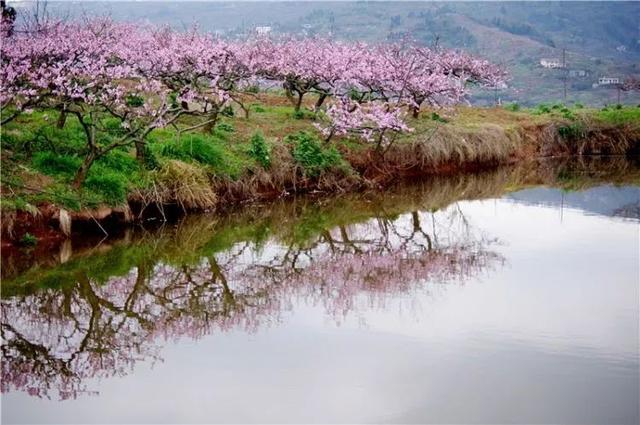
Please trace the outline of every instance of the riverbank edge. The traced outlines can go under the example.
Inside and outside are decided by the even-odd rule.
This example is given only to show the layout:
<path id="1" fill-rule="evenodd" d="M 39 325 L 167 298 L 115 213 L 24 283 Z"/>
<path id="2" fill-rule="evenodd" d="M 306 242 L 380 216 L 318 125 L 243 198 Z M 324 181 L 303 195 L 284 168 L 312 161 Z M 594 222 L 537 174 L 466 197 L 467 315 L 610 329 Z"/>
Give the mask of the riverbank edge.
<path id="1" fill-rule="evenodd" d="M 19 249 L 29 243 L 54 247 L 75 233 L 102 234 L 106 236 L 113 230 L 151 219 L 169 221 L 190 212 L 217 211 L 238 207 L 248 203 L 269 201 L 283 197 L 310 193 L 321 196 L 330 194 L 381 189 L 402 181 L 419 181 L 434 176 L 479 172 L 509 164 L 555 157 L 617 155 L 640 156 L 640 123 L 628 122 L 617 124 L 594 123 L 575 132 L 561 120 L 540 124 L 517 125 L 510 128 L 483 126 L 480 131 L 443 126 L 425 136 L 406 143 L 396 143 L 382 153 L 370 147 L 356 149 L 340 146 L 340 152 L 351 168 L 349 172 L 332 169 L 315 176 L 304 175 L 291 161 L 281 161 L 281 166 L 258 171 L 234 181 L 229 179 L 211 179 L 210 186 L 217 199 L 215 208 L 192 208 L 179 201 L 158 203 L 138 192 L 129 193 L 127 204 L 116 207 L 107 206 L 71 211 L 50 203 L 37 204 L 37 210 L 2 212 L 2 249 Z M 280 156 L 289 154 L 281 151 Z"/>

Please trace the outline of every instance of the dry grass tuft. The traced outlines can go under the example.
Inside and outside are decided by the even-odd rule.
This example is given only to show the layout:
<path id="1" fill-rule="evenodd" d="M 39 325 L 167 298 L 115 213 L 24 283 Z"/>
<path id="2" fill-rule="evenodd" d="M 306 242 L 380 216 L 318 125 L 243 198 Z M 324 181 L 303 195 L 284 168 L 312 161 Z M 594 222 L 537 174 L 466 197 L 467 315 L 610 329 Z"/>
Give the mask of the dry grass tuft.
<path id="1" fill-rule="evenodd" d="M 154 204 L 159 206 L 171 204 L 178 204 L 184 211 L 191 210 L 199 210 L 213 208 L 217 202 L 217 197 L 205 170 L 201 167 L 176 160 L 166 160 L 158 170 L 153 171 L 150 187 L 142 191 L 137 192 L 133 197 L 141 201 L 144 206 Z"/>

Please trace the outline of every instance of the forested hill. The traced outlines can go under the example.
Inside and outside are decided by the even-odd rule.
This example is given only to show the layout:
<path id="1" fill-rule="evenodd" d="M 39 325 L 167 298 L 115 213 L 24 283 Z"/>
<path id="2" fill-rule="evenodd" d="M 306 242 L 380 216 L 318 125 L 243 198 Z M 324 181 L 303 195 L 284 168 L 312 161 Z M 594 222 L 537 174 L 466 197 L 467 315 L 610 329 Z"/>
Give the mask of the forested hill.
<path id="1" fill-rule="evenodd" d="M 188 1 L 146 2 L 125 1 L 99 2 L 49 2 L 50 13 L 74 15 L 85 13 L 111 14 L 115 19 L 140 20 L 189 27 L 195 20 L 203 30 L 214 31 L 224 36 L 237 37 L 246 36 L 260 27 L 265 31 L 303 35 L 332 35 L 339 38 L 370 40 L 394 40 L 409 34 L 422 43 L 432 44 L 436 42 L 449 47 L 457 47 L 481 54 L 506 66 L 513 76 L 510 89 L 499 94 L 504 101 L 514 100 L 524 104 L 563 100 L 566 76 L 567 101 L 595 104 L 613 103 L 617 102 L 617 89 L 610 87 L 592 87 L 599 77 L 620 77 L 640 74 L 640 2 L 309 2 L 192 2 Z M 574 73 L 542 68 L 540 59 L 546 58 L 562 60 L 564 50 L 566 67 Z M 640 103 L 639 95 L 622 93 L 622 102 Z M 488 93 L 483 97 L 486 102 L 493 100 L 493 94 Z M 27 8 L 27 2 L 14 3 Z"/>

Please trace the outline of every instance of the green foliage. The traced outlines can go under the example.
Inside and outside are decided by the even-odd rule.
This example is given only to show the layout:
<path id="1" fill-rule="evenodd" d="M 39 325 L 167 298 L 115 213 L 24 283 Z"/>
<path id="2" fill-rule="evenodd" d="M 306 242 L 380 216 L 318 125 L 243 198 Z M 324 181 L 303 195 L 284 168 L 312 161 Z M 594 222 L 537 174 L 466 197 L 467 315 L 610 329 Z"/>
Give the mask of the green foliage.
<path id="1" fill-rule="evenodd" d="M 504 106 L 504 110 L 505 109 L 509 111 L 516 112 L 520 110 L 520 106 L 518 103 L 514 102 Z"/>
<path id="2" fill-rule="evenodd" d="M 151 142 L 151 148 L 158 157 L 159 161 L 163 158 L 177 159 L 186 162 L 196 162 L 210 167 L 210 171 L 235 178 L 242 174 L 243 167 L 246 166 L 236 152 L 238 150 L 246 149 L 239 147 L 235 149 L 222 139 L 220 134 L 213 135 L 195 134 L 189 134 L 178 139 L 158 141 Z M 246 150 L 243 152 L 246 156 Z"/>
<path id="3" fill-rule="evenodd" d="M 36 245 L 38 241 L 37 237 L 27 232 L 27 234 L 26 232 L 22 238 L 21 237 L 20 244 L 23 246 L 34 246 Z"/>
<path id="4" fill-rule="evenodd" d="M 96 162 L 96 166 L 100 165 L 106 168 L 127 174 L 131 174 L 137 172 L 139 169 L 139 165 L 133 156 L 126 152 L 121 150 L 112 150 L 106 155 L 99 158 Z"/>
<path id="5" fill-rule="evenodd" d="M 43 173 L 52 176 L 62 176 L 69 177 L 73 176 L 80 166 L 82 162 L 82 160 L 76 156 L 73 156 L 65 154 L 56 154 L 49 151 L 39 152 L 34 155 L 32 162 L 34 168 Z"/>
<path id="6" fill-rule="evenodd" d="M 138 95 L 134 94 L 129 94 L 126 98 L 126 103 L 128 106 L 135 107 L 139 107 L 143 106 L 144 102 L 144 98 Z"/>
<path id="7" fill-rule="evenodd" d="M 223 148 L 220 144 L 214 137 L 195 134 L 190 134 L 178 140 L 162 143 L 160 150 L 161 155 L 168 158 L 178 159 L 184 161 L 195 161 L 215 167 L 221 166 L 224 161 L 224 157 L 225 153 Z"/>
<path id="8" fill-rule="evenodd" d="M 226 105 L 228 106 L 223 107 L 220 113 L 223 116 L 229 117 L 233 117 L 235 114 L 233 107 L 230 105 Z"/>
<path id="9" fill-rule="evenodd" d="M 560 111 L 564 119 L 572 120 L 572 121 L 576 119 L 576 115 L 569 109 L 565 107 L 564 107 L 560 109 Z"/>
<path id="10" fill-rule="evenodd" d="M 292 115 L 292 118 L 299 120 L 300 120 L 305 118 L 305 115 L 304 111 L 300 110 L 296 110 L 298 111 L 294 111 Z"/>
<path id="11" fill-rule="evenodd" d="M 235 132 L 235 129 L 233 125 L 229 123 L 221 122 L 216 127 L 217 130 L 230 133 Z"/>
<path id="12" fill-rule="evenodd" d="M 317 138 L 305 132 L 300 132 L 295 135 L 290 136 L 286 139 L 294 144 L 293 149 L 293 156 L 297 163 L 301 165 L 304 169 L 306 174 L 313 177 L 317 176 L 324 171 L 334 167 L 341 166 L 343 162 L 341 155 L 334 146 L 328 147 L 323 147 Z"/>
<path id="13" fill-rule="evenodd" d="M 551 108 L 549 105 L 542 103 L 540 104 L 539 104 L 533 112 L 533 114 L 537 115 L 546 114 L 551 112 Z"/>
<path id="14" fill-rule="evenodd" d="M 83 186 L 100 195 L 108 204 L 113 205 L 121 204 L 126 201 L 129 184 L 129 182 L 125 174 L 110 170 L 104 167 L 93 166 Z"/>
<path id="15" fill-rule="evenodd" d="M 564 139 L 568 141 L 578 139 L 584 137 L 586 129 L 582 123 L 572 123 L 574 124 L 565 125 L 558 127 L 558 134 Z"/>
<path id="16" fill-rule="evenodd" d="M 577 109 L 583 109 L 584 107 L 583 103 L 577 102 L 574 104 L 574 108 Z"/>
<path id="17" fill-rule="evenodd" d="M 259 104 L 254 104 L 250 107 L 257 113 L 262 113 L 266 112 L 266 109 L 262 106 Z"/>
<path id="18" fill-rule="evenodd" d="M 620 109 L 612 109 L 604 108 L 596 113 L 595 116 L 598 120 L 608 123 L 608 124 L 619 125 L 627 123 L 636 123 L 636 125 L 640 125 L 640 108 L 628 107 Z"/>
<path id="19" fill-rule="evenodd" d="M 259 132 L 253 134 L 250 140 L 251 145 L 249 151 L 250 156 L 254 158 L 264 169 L 270 168 L 271 164 L 270 152 L 270 148 L 266 142 L 264 136 Z"/>
<path id="20" fill-rule="evenodd" d="M 442 117 L 437 113 L 436 112 L 432 112 L 431 117 L 432 120 L 437 122 L 446 123 L 449 121 Z"/>

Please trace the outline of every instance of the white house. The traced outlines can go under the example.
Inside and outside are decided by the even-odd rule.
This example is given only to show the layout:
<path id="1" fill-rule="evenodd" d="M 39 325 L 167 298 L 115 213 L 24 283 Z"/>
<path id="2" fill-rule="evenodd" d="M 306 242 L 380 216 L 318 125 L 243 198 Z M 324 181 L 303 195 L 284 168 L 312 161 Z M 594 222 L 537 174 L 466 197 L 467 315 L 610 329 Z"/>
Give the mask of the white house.
<path id="1" fill-rule="evenodd" d="M 557 68 L 561 68 L 563 67 L 562 63 L 559 59 L 555 59 L 544 58 L 540 59 L 540 65 L 544 67 L 545 68 L 553 69 Z"/>
<path id="2" fill-rule="evenodd" d="M 600 77 L 598 80 L 598 85 L 609 85 L 620 84 L 620 78 L 614 77 Z"/>
<path id="3" fill-rule="evenodd" d="M 270 33 L 272 29 L 272 27 L 270 26 L 258 26 L 255 28 L 255 32 L 260 35 L 266 35 Z"/>

